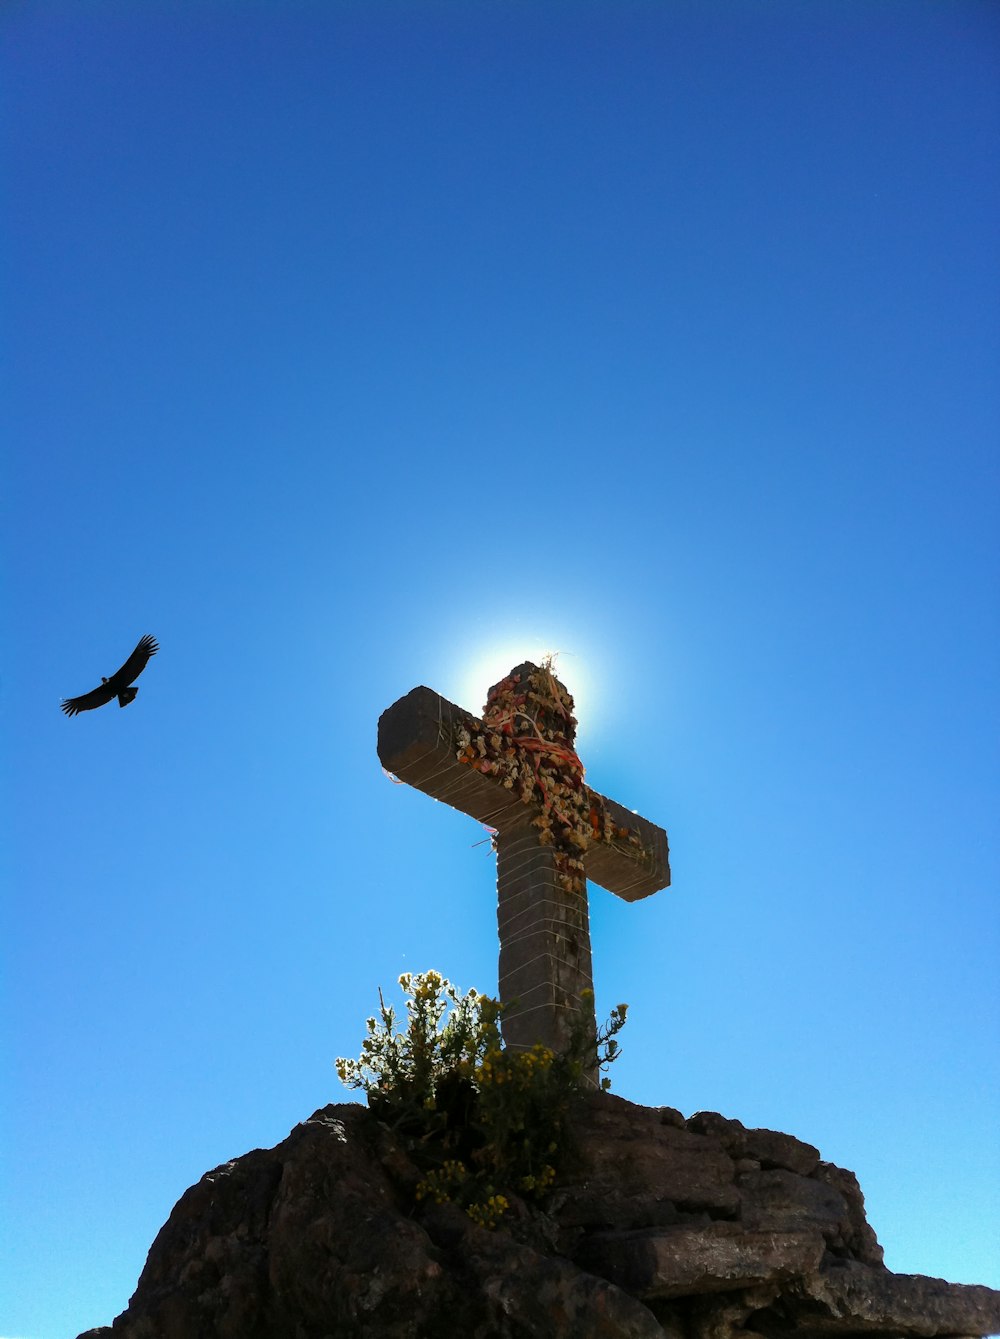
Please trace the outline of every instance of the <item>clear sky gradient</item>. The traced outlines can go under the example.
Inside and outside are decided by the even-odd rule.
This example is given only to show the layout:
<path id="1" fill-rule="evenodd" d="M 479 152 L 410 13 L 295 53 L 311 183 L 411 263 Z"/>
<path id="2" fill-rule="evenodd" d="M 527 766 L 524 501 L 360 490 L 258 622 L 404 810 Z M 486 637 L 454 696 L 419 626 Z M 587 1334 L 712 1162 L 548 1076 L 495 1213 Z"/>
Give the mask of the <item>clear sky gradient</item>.
<path id="1" fill-rule="evenodd" d="M 64 1339 L 124 1309 L 154 1236 L 185 1188 L 218 1163 L 277 1141 L 321 1104 L 344 1099 L 332 1061 L 357 1052 L 380 985 L 433 965 L 464 988 L 496 989 L 495 863 L 476 823 L 384 778 L 374 753 L 378 713 L 420 682 L 477 711 L 493 677 L 547 649 L 581 700 L 580 748 L 591 784 L 669 829 L 674 887 L 636 906 L 590 888 L 598 1010 L 631 1004 L 614 1090 L 638 1102 L 712 1111 L 796 1134 L 859 1175 L 890 1268 L 1000 1286 L 998 1091 L 998 470 L 1000 10 L 991 2 L 389 2 L 25 1 L 3 5 L 4 637 L 4 1147 L 0 1335 Z M 110 675 L 146 631 L 161 641 L 133 703 L 66 720 L 58 704 Z"/>

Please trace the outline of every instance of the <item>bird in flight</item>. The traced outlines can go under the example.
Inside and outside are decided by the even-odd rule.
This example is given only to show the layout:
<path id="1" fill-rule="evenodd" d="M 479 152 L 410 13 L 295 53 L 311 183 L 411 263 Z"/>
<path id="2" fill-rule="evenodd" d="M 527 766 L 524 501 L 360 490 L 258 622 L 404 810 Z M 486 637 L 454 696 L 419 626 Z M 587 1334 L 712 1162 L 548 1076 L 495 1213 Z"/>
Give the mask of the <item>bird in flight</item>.
<path id="1" fill-rule="evenodd" d="M 81 696 L 63 700 L 60 707 L 68 717 L 105 705 L 117 696 L 120 707 L 124 707 L 134 700 L 138 691 L 132 684 L 146 666 L 149 660 L 159 649 L 156 639 L 148 634 L 141 638 L 135 649 L 123 665 L 109 678 L 102 677 L 101 686 Z"/>

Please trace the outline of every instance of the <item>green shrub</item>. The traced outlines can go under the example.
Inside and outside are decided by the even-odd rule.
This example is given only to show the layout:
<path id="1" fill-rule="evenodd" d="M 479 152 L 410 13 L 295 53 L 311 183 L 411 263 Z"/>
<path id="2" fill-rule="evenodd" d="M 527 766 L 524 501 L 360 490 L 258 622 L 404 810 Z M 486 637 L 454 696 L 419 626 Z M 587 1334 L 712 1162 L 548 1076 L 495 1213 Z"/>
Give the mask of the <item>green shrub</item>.
<path id="1" fill-rule="evenodd" d="M 504 1048 L 500 1031 L 501 1006 L 496 1000 L 472 990 L 463 995 L 435 970 L 398 978 L 407 1000 L 405 1025 L 379 991 L 379 1018 L 369 1018 L 359 1059 L 337 1059 L 337 1074 L 347 1087 L 364 1090 L 371 1110 L 404 1139 L 423 1177 L 417 1188 L 417 1199 L 459 1203 L 478 1223 L 492 1228 L 509 1206 L 509 1193 L 536 1200 L 552 1185 L 570 1148 L 567 1124 L 571 1106 L 586 1073 L 607 1068 L 620 1051 L 615 1037 L 624 1024 L 628 1006 L 620 1004 L 597 1034 L 585 1012 L 564 1055 L 538 1044 L 528 1051 L 512 1052 Z"/>

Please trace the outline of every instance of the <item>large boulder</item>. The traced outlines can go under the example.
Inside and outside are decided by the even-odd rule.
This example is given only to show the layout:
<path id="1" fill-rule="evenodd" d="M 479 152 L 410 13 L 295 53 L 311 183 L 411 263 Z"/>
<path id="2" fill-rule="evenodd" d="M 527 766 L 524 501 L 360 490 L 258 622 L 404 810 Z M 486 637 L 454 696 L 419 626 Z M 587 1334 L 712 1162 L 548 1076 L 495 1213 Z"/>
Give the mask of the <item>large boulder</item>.
<path id="1" fill-rule="evenodd" d="M 1000 1293 L 886 1272 L 853 1174 L 821 1161 L 817 1150 L 788 1135 L 746 1128 L 711 1112 L 687 1120 L 670 1108 L 648 1109 L 597 1092 L 582 1100 L 573 1124 L 575 1158 L 542 1210 L 515 1199 L 496 1231 L 480 1228 L 453 1204 L 418 1205 L 413 1194 L 420 1175 L 403 1146 L 366 1108 L 352 1104 L 322 1108 L 272 1150 L 257 1150 L 211 1171 L 183 1195 L 154 1242 L 129 1308 L 109 1326 L 90 1331 L 79 1339 L 441 1339 L 457 1334 L 472 1339 L 726 1339 L 739 1335 L 906 1339 L 983 1335 L 1000 1331 Z"/>

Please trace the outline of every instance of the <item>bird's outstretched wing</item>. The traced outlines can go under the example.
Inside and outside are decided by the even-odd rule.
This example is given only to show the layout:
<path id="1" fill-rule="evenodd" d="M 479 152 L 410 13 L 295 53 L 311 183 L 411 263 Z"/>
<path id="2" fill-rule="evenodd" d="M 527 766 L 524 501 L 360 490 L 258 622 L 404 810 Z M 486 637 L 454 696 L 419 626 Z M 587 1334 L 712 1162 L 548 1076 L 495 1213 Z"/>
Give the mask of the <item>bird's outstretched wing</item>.
<path id="1" fill-rule="evenodd" d="M 68 717 L 81 712 L 97 708 L 110 702 L 138 677 L 150 659 L 159 649 L 156 639 L 148 634 L 143 636 L 125 663 L 108 680 L 92 691 L 78 697 L 64 700 L 60 707 Z"/>
<path id="2" fill-rule="evenodd" d="M 66 715 L 70 717 L 82 712 L 102 706 L 113 700 L 116 694 L 109 683 L 106 683 L 88 693 L 78 697 L 64 700 L 61 704 L 61 708 Z"/>
<path id="3" fill-rule="evenodd" d="M 127 660 L 109 679 L 106 686 L 113 696 L 132 683 L 145 668 L 149 660 L 159 649 L 156 639 L 148 634 L 142 637 L 134 650 Z"/>

